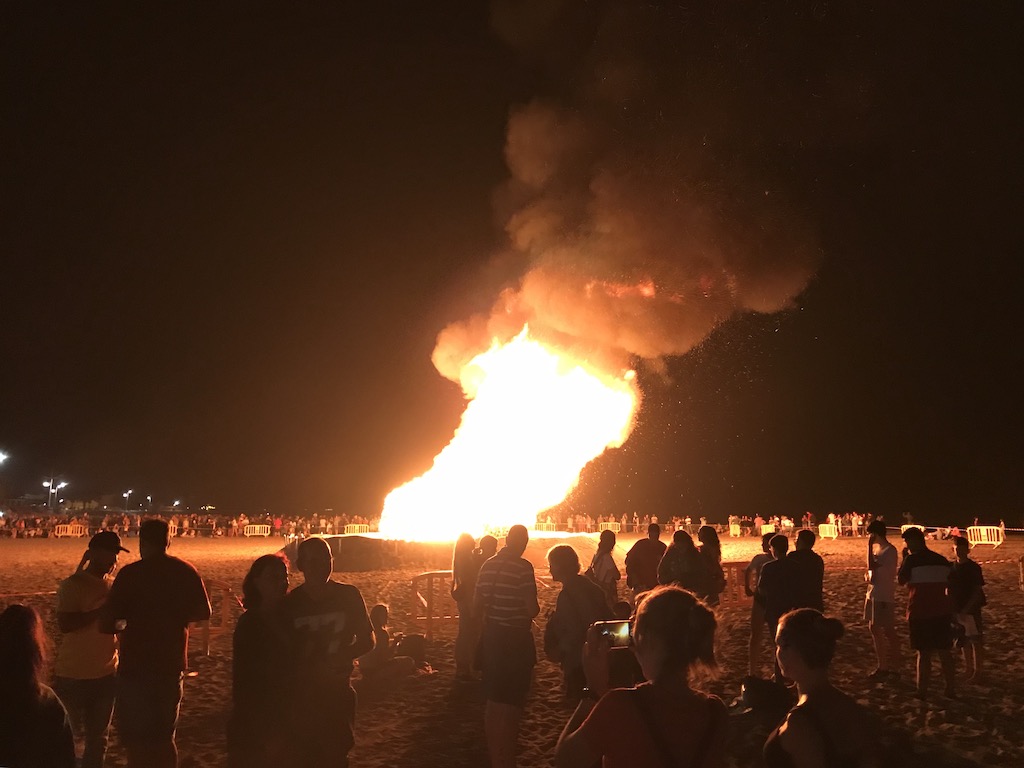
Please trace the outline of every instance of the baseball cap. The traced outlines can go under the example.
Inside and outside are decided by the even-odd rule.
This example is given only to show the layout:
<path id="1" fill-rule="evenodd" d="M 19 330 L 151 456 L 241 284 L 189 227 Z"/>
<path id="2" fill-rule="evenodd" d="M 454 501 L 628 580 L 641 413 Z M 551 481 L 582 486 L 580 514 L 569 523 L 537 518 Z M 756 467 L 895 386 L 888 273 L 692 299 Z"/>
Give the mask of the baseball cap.
<path id="1" fill-rule="evenodd" d="M 108 530 L 103 530 L 94 535 L 90 540 L 88 548 L 93 549 L 103 550 L 116 553 L 121 552 L 128 552 L 129 550 L 121 546 L 121 540 L 116 532 Z"/>

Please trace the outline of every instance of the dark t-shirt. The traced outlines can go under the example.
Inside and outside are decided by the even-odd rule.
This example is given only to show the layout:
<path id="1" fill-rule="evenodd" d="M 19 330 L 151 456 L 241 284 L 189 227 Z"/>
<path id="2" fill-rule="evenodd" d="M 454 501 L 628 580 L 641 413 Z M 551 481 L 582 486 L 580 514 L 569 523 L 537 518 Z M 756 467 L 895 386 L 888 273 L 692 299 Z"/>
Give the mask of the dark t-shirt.
<path id="1" fill-rule="evenodd" d="M 627 579 L 627 587 L 649 589 L 658 585 L 658 566 L 666 550 L 666 544 L 659 540 L 653 540 L 648 537 L 637 541 L 628 552 L 625 559 L 625 564 Z"/>
<path id="2" fill-rule="evenodd" d="M 577 574 L 566 580 L 557 598 L 555 611 L 548 620 L 557 623 L 557 632 L 563 667 L 579 667 L 582 663 L 582 651 L 585 643 L 587 629 L 593 622 L 610 619 L 610 611 L 601 588 L 585 576 Z"/>
<path id="3" fill-rule="evenodd" d="M 791 602 L 791 608 L 812 608 L 820 611 L 824 611 L 823 600 L 823 585 L 824 563 L 822 558 L 811 549 L 798 549 L 789 553 L 785 559 L 790 562 L 792 569 L 790 574 Z"/>
<path id="4" fill-rule="evenodd" d="M 173 556 L 164 555 L 145 558 L 127 565 L 118 574 L 111 588 L 100 622 L 101 627 L 123 620 L 127 623 L 120 635 L 120 653 L 119 674 L 136 676 L 177 674 L 187 668 L 188 623 L 210 618 L 210 604 L 204 584 L 192 565 Z"/>
<path id="5" fill-rule="evenodd" d="M 949 594 L 952 600 L 954 612 L 962 614 L 975 590 L 984 586 L 985 582 L 980 564 L 968 559 L 963 562 L 953 562 L 950 571 L 948 584 Z"/>
<path id="6" fill-rule="evenodd" d="M 347 689 L 353 666 L 353 660 L 373 647 L 372 629 L 361 593 L 354 585 L 330 581 L 325 586 L 323 593 L 315 601 L 304 584 L 293 590 L 283 599 L 282 611 L 289 642 L 292 679 L 299 697 L 327 694 L 340 687 Z"/>
<path id="7" fill-rule="evenodd" d="M 953 609 L 947 590 L 950 567 L 949 561 L 937 552 L 926 548 L 916 553 L 908 554 L 901 565 L 897 578 L 898 582 L 908 586 L 909 596 L 907 611 L 908 618 L 912 620 L 939 618 L 951 616 Z"/>

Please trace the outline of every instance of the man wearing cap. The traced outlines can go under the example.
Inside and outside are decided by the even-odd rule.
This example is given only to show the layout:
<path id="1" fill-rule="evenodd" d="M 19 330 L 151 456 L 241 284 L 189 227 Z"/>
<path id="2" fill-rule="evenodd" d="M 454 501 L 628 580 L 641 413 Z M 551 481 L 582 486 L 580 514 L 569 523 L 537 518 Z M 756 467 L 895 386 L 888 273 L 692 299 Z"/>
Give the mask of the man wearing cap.
<path id="1" fill-rule="evenodd" d="M 119 553 L 126 550 L 115 532 L 104 530 L 92 537 L 75 573 L 61 582 L 57 592 L 57 619 L 62 638 L 56 660 L 54 688 L 65 705 L 78 740 L 85 743 L 80 765 L 84 768 L 101 768 L 104 761 L 109 726 L 115 698 L 115 675 L 118 657 L 116 637 L 99 630 L 97 621 L 102 607 L 106 602 L 110 587 L 107 577 L 115 567 Z"/>
<path id="2" fill-rule="evenodd" d="M 899 677 L 900 659 L 899 643 L 895 623 L 895 585 L 898 567 L 898 557 L 896 549 L 887 539 L 885 522 L 876 518 L 867 527 L 868 539 L 866 576 L 868 583 L 864 613 L 873 641 L 878 667 L 867 677 L 874 681 L 893 680 Z"/>
<path id="3" fill-rule="evenodd" d="M 177 751 L 174 739 L 182 691 L 183 672 L 187 667 L 188 624 L 210 619 L 210 604 L 204 584 L 192 564 L 167 554 L 170 528 L 164 520 L 148 519 L 139 526 L 139 550 L 141 559 L 123 567 L 112 585 L 107 601 L 101 612 L 99 630 L 120 634 L 120 656 L 118 673 L 116 722 L 120 741 L 126 746 L 129 768 L 176 768 Z"/>
<path id="4" fill-rule="evenodd" d="M 931 671 L 931 655 L 938 652 L 945 680 L 945 693 L 947 697 L 955 697 L 954 675 L 955 669 L 951 652 L 953 607 L 947 591 L 951 565 L 945 557 L 927 547 L 923 530 L 910 526 L 902 534 L 909 552 L 904 558 L 897 575 L 898 584 L 908 586 L 909 594 L 907 613 L 911 646 L 917 653 L 917 697 L 923 700 L 927 698 Z"/>

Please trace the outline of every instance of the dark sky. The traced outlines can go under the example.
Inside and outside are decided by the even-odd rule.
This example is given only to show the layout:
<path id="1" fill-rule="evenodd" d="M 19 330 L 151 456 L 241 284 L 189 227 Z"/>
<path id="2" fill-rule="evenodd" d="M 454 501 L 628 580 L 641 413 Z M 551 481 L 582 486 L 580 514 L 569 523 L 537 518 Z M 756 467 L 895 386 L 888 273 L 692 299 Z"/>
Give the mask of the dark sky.
<path id="1" fill-rule="evenodd" d="M 53 472 L 68 480 L 74 498 L 123 491 L 238 509 L 337 509 L 373 515 L 388 490 L 424 470 L 457 425 L 462 395 L 430 365 L 436 333 L 491 301 L 482 277 L 505 242 L 494 193 L 507 177 L 503 150 L 508 112 L 539 94 L 558 99 L 572 90 L 604 12 L 601 3 L 565 3 L 555 29 L 514 47 L 494 33 L 486 3 L 383 3 L 260 10 L 248 4 L 167 12 L 131 7 L 101 15 L 93 8 L 6 3 L 0 14 L 3 101 L 0 320 L 0 448 L 12 456 L 0 469 L 0 485 L 9 496 L 35 490 Z M 980 516 L 1019 524 L 1022 490 L 1020 297 L 1022 281 L 1021 12 L 1013 1 L 949 9 L 878 2 L 840 9 L 831 3 L 755 7 L 727 15 L 666 12 L 681 31 L 678 49 L 664 32 L 658 65 L 687 77 L 714 60 L 715 78 L 693 76 L 691 136 L 706 136 L 718 154 L 786 194 L 814 235 L 822 257 L 815 277 L 790 311 L 733 319 L 688 355 L 668 360 L 666 377 L 642 372 L 646 403 L 628 445 L 590 466 L 571 502 L 580 509 L 724 515 L 857 509 L 936 522 Z"/>

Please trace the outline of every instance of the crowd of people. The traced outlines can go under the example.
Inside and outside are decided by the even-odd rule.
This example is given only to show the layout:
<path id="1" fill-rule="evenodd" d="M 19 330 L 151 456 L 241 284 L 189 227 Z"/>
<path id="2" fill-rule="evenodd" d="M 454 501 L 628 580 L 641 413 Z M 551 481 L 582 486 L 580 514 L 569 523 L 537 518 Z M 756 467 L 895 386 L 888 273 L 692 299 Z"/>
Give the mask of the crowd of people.
<path id="1" fill-rule="evenodd" d="M 696 538 L 678 528 L 667 547 L 655 521 L 624 557 L 625 582 L 615 558 L 616 534 L 605 529 L 586 569 L 572 545 L 558 544 L 546 553 L 551 579 L 561 586 L 553 611 L 544 620 L 543 654 L 563 670 L 564 696 L 576 705 L 557 742 L 554 759 L 557 766 L 720 766 L 725 764 L 728 724 L 724 702 L 700 690 L 703 675 L 715 669 L 716 602 L 725 585 L 718 534 L 712 526 L 699 527 Z M 30 607 L 11 604 L 0 616 L 0 764 L 11 768 L 102 767 L 112 718 L 132 768 L 177 766 L 176 732 L 190 623 L 210 618 L 210 601 L 196 568 L 167 553 L 172 531 L 166 520 L 146 519 L 138 526 L 139 559 L 110 576 L 124 547 L 118 531 L 100 530 L 57 593 L 57 621 L 63 637 L 48 684 L 46 643 L 39 615 Z M 299 543 L 295 564 L 303 582 L 289 590 L 289 563 L 279 554 L 263 555 L 252 564 L 243 582 L 243 605 L 233 636 L 232 709 L 225 736 L 230 766 L 345 766 L 355 741 L 356 696 L 351 680 L 357 664 L 364 679 L 389 684 L 423 666 L 423 639 L 392 636 L 387 605 L 366 606 L 356 586 L 335 581 L 333 555 L 326 540 L 314 536 Z M 824 605 L 824 564 L 811 529 L 800 529 L 791 552 L 786 535 L 768 534 L 746 570 L 746 587 L 751 597 L 749 679 L 761 678 L 762 644 L 766 635 L 775 642 L 772 684 L 795 702 L 764 744 L 764 765 L 810 768 L 883 765 L 884 743 L 882 723 L 829 681 L 829 667 L 845 627 Z M 524 556 L 530 532 L 515 524 L 500 547 L 495 537 L 460 536 L 453 551 L 451 590 L 460 612 L 455 657 L 457 685 L 480 683 L 485 702 L 482 726 L 492 767 L 515 766 L 519 729 L 538 657 L 533 629 L 540 611 L 534 567 Z M 965 538 L 954 538 L 954 562 L 930 548 L 920 528 L 906 528 L 901 560 L 880 519 L 867 524 L 865 615 L 878 658 L 869 680 L 884 686 L 899 677 L 902 667 L 894 606 L 897 584 L 907 587 L 910 645 L 917 655 L 916 692 L 922 700 L 931 696 L 932 656 L 939 657 L 946 697 L 956 697 L 954 647 L 962 649 L 968 680 L 982 677 L 984 577 Z M 852 727 L 860 738 L 843 738 Z M 311 738 L 287 739 L 298 731 Z"/>

